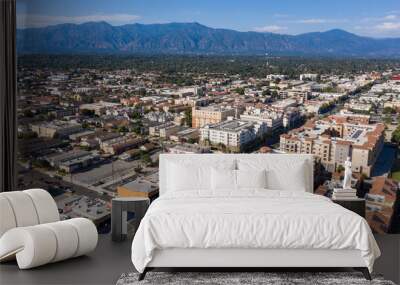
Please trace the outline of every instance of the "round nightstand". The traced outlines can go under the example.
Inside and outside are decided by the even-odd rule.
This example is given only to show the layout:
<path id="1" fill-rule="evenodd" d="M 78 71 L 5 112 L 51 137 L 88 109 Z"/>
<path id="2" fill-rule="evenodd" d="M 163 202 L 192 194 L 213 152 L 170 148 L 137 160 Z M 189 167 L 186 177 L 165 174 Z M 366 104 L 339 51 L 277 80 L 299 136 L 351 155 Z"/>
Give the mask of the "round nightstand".
<path id="1" fill-rule="evenodd" d="M 138 197 L 121 197 L 112 199 L 111 225 L 112 237 L 112 241 L 122 241 L 126 239 L 127 235 L 127 213 L 129 212 L 134 213 L 134 226 L 136 231 L 150 204 L 150 200 L 148 198 Z"/>

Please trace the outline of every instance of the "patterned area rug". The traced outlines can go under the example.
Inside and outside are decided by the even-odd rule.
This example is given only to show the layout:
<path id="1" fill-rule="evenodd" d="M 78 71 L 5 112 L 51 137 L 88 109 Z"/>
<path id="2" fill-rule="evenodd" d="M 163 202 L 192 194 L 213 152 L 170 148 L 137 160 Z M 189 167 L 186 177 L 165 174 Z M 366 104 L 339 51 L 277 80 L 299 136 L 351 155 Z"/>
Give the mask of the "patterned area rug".
<path id="1" fill-rule="evenodd" d="M 255 284 L 280 285 L 296 285 L 300 284 L 331 285 L 356 285 L 360 284 L 387 285 L 396 285 L 391 281 L 385 280 L 380 276 L 373 275 L 373 281 L 366 280 L 360 272 L 320 272 L 316 273 L 310 272 L 281 272 L 277 273 L 273 272 L 187 272 L 148 272 L 144 280 L 138 282 L 138 273 L 133 273 L 123 274 L 117 282 L 117 285 L 137 285 L 155 284 L 160 285 L 167 284 L 178 285 L 192 284 L 235 285 Z"/>

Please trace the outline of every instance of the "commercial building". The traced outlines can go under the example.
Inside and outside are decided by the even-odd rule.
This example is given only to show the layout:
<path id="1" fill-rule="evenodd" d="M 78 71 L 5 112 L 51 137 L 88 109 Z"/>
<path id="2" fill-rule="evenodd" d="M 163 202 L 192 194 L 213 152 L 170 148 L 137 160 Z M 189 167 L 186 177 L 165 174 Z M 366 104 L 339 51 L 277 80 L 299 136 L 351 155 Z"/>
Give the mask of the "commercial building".
<path id="1" fill-rule="evenodd" d="M 216 124 L 221 122 L 225 120 L 231 116 L 235 116 L 236 111 L 232 108 L 225 107 L 216 105 L 217 106 L 197 107 L 192 107 L 192 128 L 200 128 L 206 125 L 211 124 Z"/>
<path id="2" fill-rule="evenodd" d="M 107 109 L 113 108 L 121 106 L 121 104 L 117 103 L 105 102 L 101 101 L 96 103 L 84 104 L 80 105 L 79 109 L 82 111 L 83 110 L 87 110 L 92 111 L 97 115 L 101 116 L 101 115 L 105 114 Z"/>
<path id="3" fill-rule="evenodd" d="M 163 123 L 159 124 L 149 127 L 149 134 L 152 136 L 157 136 L 163 138 L 167 138 L 172 135 L 178 132 L 181 128 L 180 126 L 175 124 L 172 122 L 165 122 L 167 123 Z"/>
<path id="4" fill-rule="evenodd" d="M 180 144 L 182 145 L 177 145 L 169 149 L 169 153 L 178 154 L 192 154 L 207 153 L 211 153 L 211 149 L 208 147 L 195 144 Z"/>
<path id="5" fill-rule="evenodd" d="M 116 154 L 120 154 L 130 149 L 136 148 L 140 146 L 146 142 L 146 140 L 142 138 L 126 136 L 124 137 L 119 137 L 112 139 L 106 141 L 101 144 L 101 149 L 106 153 L 114 155 Z"/>
<path id="6" fill-rule="evenodd" d="M 36 133 L 38 137 L 53 138 L 58 137 L 62 138 L 67 137 L 72 134 L 80 132 L 82 129 L 81 125 L 77 123 L 65 121 L 54 121 L 50 122 L 46 122 L 38 124 L 35 124 L 31 126 L 32 131 Z"/>
<path id="7" fill-rule="evenodd" d="M 100 162 L 100 156 L 96 153 L 84 151 L 74 151 L 76 150 L 68 152 L 59 154 L 52 155 L 45 157 L 45 160 L 48 161 L 51 166 L 63 171 L 66 173 L 74 173 Z"/>
<path id="8" fill-rule="evenodd" d="M 144 177 L 140 177 L 134 180 L 123 185 L 117 187 L 117 192 L 119 197 L 145 197 L 151 199 L 155 199 L 158 195 L 159 191 L 158 180 L 158 174 L 154 174 L 149 176 Z"/>

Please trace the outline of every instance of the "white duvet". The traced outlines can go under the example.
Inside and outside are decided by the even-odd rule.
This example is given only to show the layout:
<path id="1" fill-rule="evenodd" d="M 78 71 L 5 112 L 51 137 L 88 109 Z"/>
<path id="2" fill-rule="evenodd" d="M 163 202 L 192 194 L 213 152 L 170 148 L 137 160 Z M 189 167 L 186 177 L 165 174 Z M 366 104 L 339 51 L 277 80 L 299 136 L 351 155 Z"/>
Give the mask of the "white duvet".
<path id="1" fill-rule="evenodd" d="M 132 244 L 132 261 L 136 269 L 141 273 L 152 258 L 155 249 L 176 248 L 225 248 L 322 249 L 359 249 L 367 267 L 372 271 L 374 260 L 380 255 L 380 251 L 366 221 L 358 215 L 332 202 L 326 197 L 303 192 L 260 190 L 250 190 L 222 193 L 217 197 L 204 193 L 200 195 L 195 191 L 188 191 L 165 194 L 153 202 L 141 222 Z"/>

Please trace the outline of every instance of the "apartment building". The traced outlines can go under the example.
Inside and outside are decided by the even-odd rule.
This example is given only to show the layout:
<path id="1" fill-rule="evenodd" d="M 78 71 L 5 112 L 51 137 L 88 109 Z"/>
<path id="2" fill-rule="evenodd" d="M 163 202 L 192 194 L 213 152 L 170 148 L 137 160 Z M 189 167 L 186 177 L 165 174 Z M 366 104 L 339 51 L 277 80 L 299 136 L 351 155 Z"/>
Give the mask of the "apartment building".
<path id="1" fill-rule="evenodd" d="M 230 120 L 219 123 L 211 125 L 207 125 L 200 129 L 201 137 L 201 141 L 204 142 L 208 141 L 212 144 L 217 145 L 221 144 L 233 150 L 241 150 L 246 144 L 250 143 L 255 140 L 259 136 L 264 135 L 267 131 L 267 127 L 265 123 L 261 123 L 249 122 L 241 120 Z"/>
<path id="2" fill-rule="evenodd" d="M 266 125 L 267 129 L 268 132 L 272 132 L 278 130 L 278 129 L 283 127 L 283 122 L 284 114 L 278 112 L 255 108 L 252 108 L 247 110 L 242 114 L 240 115 L 240 119 L 243 121 L 252 122 L 256 122 L 260 124 L 264 123 Z"/>
<path id="3" fill-rule="evenodd" d="M 366 196 L 366 217 L 371 228 L 375 233 L 387 233 L 391 231 L 393 219 L 395 215 L 395 205 L 400 196 L 399 187 L 398 183 L 391 179 L 381 176 L 375 178 L 372 184 L 372 186 L 369 192 Z"/>
<path id="4" fill-rule="evenodd" d="M 211 106 L 203 107 L 192 107 L 192 127 L 197 128 L 201 128 L 209 124 L 216 124 L 221 122 L 225 120 L 230 116 L 235 116 L 236 111 L 232 108 L 216 105 Z"/>
<path id="5" fill-rule="evenodd" d="M 343 116 L 334 115 L 321 120 L 313 120 L 306 123 L 303 127 L 286 134 L 280 135 L 280 150 L 289 153 L 299 153 L 314 154 L 329 171 L 334 171 L 339 165 L 343 165 L 348 155 L 352 157 L 352 167 L 354 172 L 363 173 L 370 176 L 375 163 L 380 152 L 383 146 L 384 136 L 384 124 L 367 124 L 365 116 Z"/>

